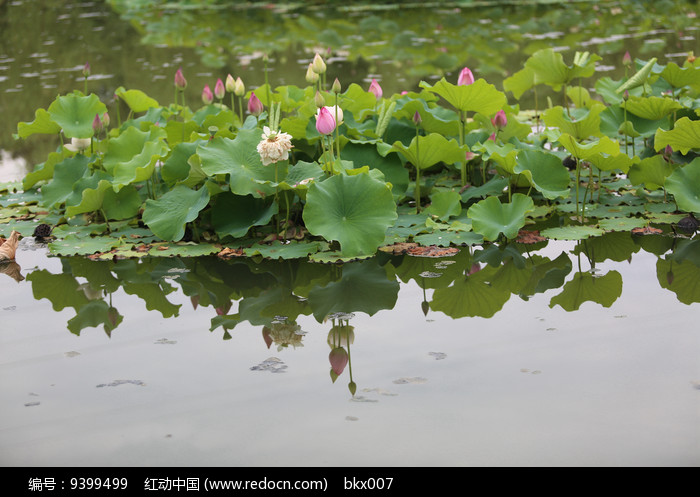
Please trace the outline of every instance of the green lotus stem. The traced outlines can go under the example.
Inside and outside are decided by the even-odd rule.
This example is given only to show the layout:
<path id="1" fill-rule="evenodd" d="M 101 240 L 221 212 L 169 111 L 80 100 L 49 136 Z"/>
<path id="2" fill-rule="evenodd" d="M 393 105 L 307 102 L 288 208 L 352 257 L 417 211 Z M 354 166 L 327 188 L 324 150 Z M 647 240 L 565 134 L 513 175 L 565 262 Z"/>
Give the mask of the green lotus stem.
<path id="1" fill-rule="evenodd" d="M 274 163 L 275 169 L 275 203 L 277 204 L 278 208 L 278 213 L 276 217 L 277 232 L 278 234 L 280 230 L 279 215 L 279 208 L 278 191 L 279 193 L 278 186 L 278 167 L 277 162 Z"/>
<path id="2" fill-rule="evenodd" d="M 242 96 L 238 96 L 239 117 L 242 126 L 243 123 L 243 109 Z"/>
<path id="3" fill-rule="evenodd" d="M 416 180 L 415 191 L 414 195 L 416 204 L 416 214 L 420 213 L 420 206 L 421 208 L 420 200 L 421 196 L 420 181 L 421 181 L 420 168 L 418 164 L 416 164 Z M 420 157 L 419 152 L 419 130 L 416 126 L 416 157 Z"/>
<path id="4" fill-rule="evenodd" d="M 466 121 L 467 117 L 465 112 L 460 111 L 459 115 L 460 117 L 459 135 L 460 143 L 459 141 L 460 146 L 464 146 L 465 133 Z M 461 182 L 464 187 L 467 182 L 467 161 L 465 160 L 461 165 L 460 169 L 461 177 Z"/>
<path id="5" fill-rule="evenodd" d="M 335 93 L 335 104 L 334 111 L 335 115 L 334 117 L 336 125 L 335 129 L 335 133 L 336 137 L 335 136 L 337 155 L 340 158 L 339 132 L 338 113 L 338 93 Z"/>
<path id="6" fill-rule="evenodd" d="M 234 95 L 232 92 L 230 96 L 231 102 L 231 109 L 235 116 L 235 102 Z"/>
<path id="7" fill-rule="evenodd" d="M 575 186 L 576 209 L 577 214 L 578 216 L 579 196 L 580 173 L 580 162 L 578 158 L 576 158 L 576 166 L 575 179 L 576 177 Z M 583 213 L 582 211 L 581 219 L 581 223 L 583 223 Z"/>

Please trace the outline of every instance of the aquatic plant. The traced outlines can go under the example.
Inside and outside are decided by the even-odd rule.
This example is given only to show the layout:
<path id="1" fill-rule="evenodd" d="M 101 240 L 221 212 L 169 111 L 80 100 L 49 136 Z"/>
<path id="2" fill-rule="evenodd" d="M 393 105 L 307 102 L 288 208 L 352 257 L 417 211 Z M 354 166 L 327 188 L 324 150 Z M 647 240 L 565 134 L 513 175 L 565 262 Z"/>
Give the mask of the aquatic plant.
<path id="1" fill-rule="evenodd" d="M 47 109 L 37 109 L 34 121 L 18 123 L 17 138 L 26 139 L 35 134 L 57 135 L 60 147 L 23 179 L 24 194 L 39 198 L 53 225 L 93 225 L 88 237 L 140 229 L 165 242 L 181 244 L 180 254 L 269 247 L 277 257 L 307 257 L 321 261 L 341 261 L 374 256 L 378 248 L 395 242 L 413 241 L 442 247 L 513 241 L 524 226 L 552 216 L 560 220 L 540 233 L 547 238 L 579 239 L 605 232 L 675 222 L 691 213 L 700 213 L 698 94 L 700 90 L 700 65 L 689 57 L 683 65 L 660 66 L 657 60 L 635 60 L 636 71 L 625 81 L 597 80 L 593 96 L 579 82 L 594 75 L 596 54 L 577 53 L 569 66 L 560 55 L 548 48 L 534 52 L 520 73 L 504 84 L 516 99 L 540 83 L 562 92 L 561 106 L 551 103 L 542 115 L 543 129 L 493 84 L 464 67 L 455 84 L 443 78 L 434 84 L 422 82 L 416 90 L 386 96 L 375 79 L 366 90 L 353 83 L 343 89 L 337 78 L 329 90 L 325 89 L 326 63 L 318 53 L 309 67 L 320 78 L 306 87 L 263 85 L 247 92 L 240 78 L 217 78 L 214 89 L 204 86 L 201 108 L 190 109 L 178 96 L 187 84 L 180 68 L 174 73 L 175 101 L 166 107 L 140 90 L 118 89 L 114 112 L 125 106 L 129 114 L 115 125 L 102 118 L 109 109 L 97 96 L 79 91 L 59 96 Z M 139 244 L 119 236 L 120 257 Z M 65 253 L 66 245 L 60 236 L 49 247 Z M 230 107 L 223 102 L 226 90 L 231 93 Z M 116 246 L 94 245 L 108 253 Z M 631 154 L 620 145 L 631 140 Z M 243 113 L 242 98 L 247 100 L 247 118 Z"/>

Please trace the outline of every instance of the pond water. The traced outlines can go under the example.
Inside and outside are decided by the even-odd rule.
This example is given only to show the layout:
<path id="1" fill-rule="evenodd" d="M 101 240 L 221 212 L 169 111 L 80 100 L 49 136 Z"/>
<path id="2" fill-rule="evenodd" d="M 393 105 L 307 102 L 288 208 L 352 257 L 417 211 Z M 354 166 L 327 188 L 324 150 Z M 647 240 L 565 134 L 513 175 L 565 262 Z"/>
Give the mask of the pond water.
<path id="1" fill-rule="evenodd" d="M 700 261 L 697 238 L 666 231 L 662 236 L 615 233 L 581 242 L 512 243 L 507 246 L 463 247 L 454 256 L 435 258 L 380 254 L 375 259 L 338 265 L 258 259 L 149 258 L 97 261 L 49 256 L 45 246 L 29 236 L 22 238 L 15 265 L 0 265 L 0 428 L 0 463 L 5 466 L 691 466 L 700 465 L 700 332 Z M 6 118 L 0 125 L 0 181 L 15 180 L 53 145 L 13 141 L 17 121 L 32 119 L 34 109 L 81 85 L 83 63 L 90 60 L 94 90 L 108 96 L 119 86 L 142 89 L 157 98 L 171 98 L 173 73 L 181 64 L 189 77 L 188 100 L 197 101 L 202 86 L 228 74 L 244 74 L 252 87 L 263 83 L 261 54 L 270 50 L 270 81 L 300 84 L 314 49 L 286 24 L 276 33 L 281 50 L 215 30 L 217 43 L 192 44 L 168 11 L 158 29 L 141 24 L 152 13 L 135 9 L 121 16 L 104 4 L 21 0 L 0 4 L 0 105 Z M 418 12 L 402 27 L 396 11 L 349 14 L 394 30 L 390 40 L 417 39 L 415 24 L 430 18 L 433 29 L 405 59 L 386 63 L 385 40 L 375 39 L 358 60 L 341 50 L 352 40 L 339 20 L 322 33 L 326 40 L 341 36 L 331 75 L 360 83 L 378 76 L 389 92 L 455 71 L 468 62 L 497 81 L 520 66 L 527 53 L 546 44 L 576 49 L 580 45 L 605 56 L 600 71 L 613 71 L 626 48 L 671 60 L 697 47 L 695 19 L 682 17 L 671 30 L 663 17 L 622 17 L 617 3 L 600 2 L 605 10 L 583 10 L 579 18 L 537 10 L 519 18 L 527 27 L 517 28 L 518 10 L 487 12 L 473 29 L 485 40 L 456 50 L 455 33 L 464 28 L 464 10 L 439 10 L 435 19 Z M 333 382 L 329 341 L 346 345 L 350 336 L 349 362 Z M 246 20 L 268 26 L 284 13 L 257 9 Z M 224 15 L 212 15 L 199 27 L 227 21 Z M 323 10 L 304 13 L 311 20 L 330 15 Z M 511 34 L 488 39 L 495 26 Z M 298 70 L 298 80 L 288 80 L 291 66 Z M 602 23 L 609 34 L 594 30 Z"/>

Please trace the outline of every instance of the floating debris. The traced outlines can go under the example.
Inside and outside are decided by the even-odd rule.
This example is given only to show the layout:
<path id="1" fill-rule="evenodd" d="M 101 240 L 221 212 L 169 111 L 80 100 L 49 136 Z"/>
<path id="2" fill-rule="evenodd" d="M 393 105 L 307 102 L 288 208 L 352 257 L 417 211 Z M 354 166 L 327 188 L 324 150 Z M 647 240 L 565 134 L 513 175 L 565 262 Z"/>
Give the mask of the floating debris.
<path id="1" fill-rule="evenodd" d="M 146 386 L 146 385 L 143 381 L 139 380 L 116 380 L 112 382 L 105 384 L 100 384 L 96 385 L 97 388 L 108 387 L 112 387 L 121 385 L 126 384 L 131 384 L 139 386 Z"/>
<path id="2" fill-rule="evenodd" d="M 16 310 L 16 306 L 13 305 L 13 306 L 4 307 L 3 310 L 6 311 L 12 311 Z"/>
<path id="3" fill-rule="evenodd" d="M 351 403 L 352 402 L 365 403 L 375 403 L 379 401 L 376 399 L 372 399 L 362 396 L 354 396 L 350 398 Z"/>
<path id="4" fill-rule="evenodd" d="M 442 273 L 433 272 L 429 271 L 426 271 L 422 272 L 418 275 L 424 278 L 436 278 L 442 276 Z"/>
<path id="5" fill-rule="evenodd" d="M 41 405 L 40 404 L 39 400 L 34 402 L 29 402 L 24 404 L 25 407 L 29 407 Z"/>
<path id="6" fill-rule="evenodd" d="M 271 357 L 257 365 L 250 368 L 250 370 L 257 371 L 269 371 L 272 373 L 283 373 L 287 367 L 287 365 L 283 363 L 283 361 L 275 357 Z"/>
<path id="7" fill-rule="evenodd" d="M 407 384 L 411 383 L 416 384 L 422 384 L 427 382 L 427 379 L 420 377 L 405 377 L 394 380 L 393 383 L 398 384 Z"/>
<path id="8" fill-rule="evenodd" d="M 376 392 L 380 394 L 380 395 L 389 396 L 397 396 L 398 394 L 376 387 L 374 388 L 365 388 L 361 391 L 366 392 Z"/>
<path id="9" fill-rule="evenodd" d="M 526 368 L 522 368 L 521 367 L 520 372 L 525 373 L 535 374 L 539 374 L 542 372 L 539 370 L 532 370 L 532 371 Z"/>
<path id="10" fill-rule="evenodd" d="M 444 353 L 440 352 L 430 352 L 427 354 L 432 356 L 437 360 L 441 360 L 446 358 L 448 356 Z"/>
<path id="11" fill-rule="evenodd" d="M 69 358 L 75 357 L 80 355 L 80 353 L 76 351 L 67 351 L 69 352 L 65 352 L 64 355 Z"/>
<path id="12" fill-rule="evenodd" d="M 358 417 L 352 416 L 347 416 L 346 415 L 345 420 L 350 421 L 358 421 L 359 419 Z"/>
<path id="13" fill-rule="evenodd" d="M 162 338 L 160 339 L 155 341 L 154 344 L 160 344 L 173 345 L 177 343 L 178 342 L 174 340 L 170 340 L 166 338 Z"/>

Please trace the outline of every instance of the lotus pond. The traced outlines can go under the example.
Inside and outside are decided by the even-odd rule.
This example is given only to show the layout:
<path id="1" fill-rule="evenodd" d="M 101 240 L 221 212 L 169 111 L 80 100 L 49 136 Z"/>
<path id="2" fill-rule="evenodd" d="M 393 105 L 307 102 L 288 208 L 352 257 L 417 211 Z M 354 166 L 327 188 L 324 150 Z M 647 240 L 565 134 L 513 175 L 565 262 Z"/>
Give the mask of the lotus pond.
<path id="1" fill-rule="evenodd" d="M 4 465 L 316 466 L 697 465 L 700 461 L 700 335 L 700 252 L 696 216 L 700 216 L 700 73 L 694 4 L 687 2 L 620 2 L 475 5 L 445 2 L 431 9 L 277 5 L 266 9 L 207 2 L 198 9 L 116 0 L 103 3 L 16 2 L 0 6 L 10 28 L 2 33 L 0 87 L 5 117 L 0 170 L 0 237 L 22 236 L 14 254 L 0 262 L 1 388 L 0 446 Z M 30 5 L 50 28 L 32 41 L 18 39 Z"/>

